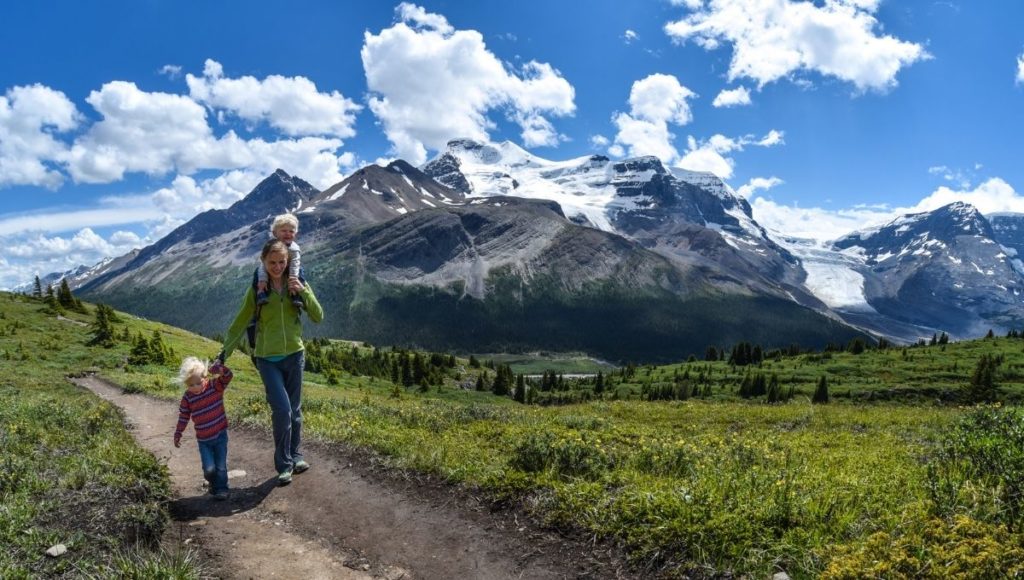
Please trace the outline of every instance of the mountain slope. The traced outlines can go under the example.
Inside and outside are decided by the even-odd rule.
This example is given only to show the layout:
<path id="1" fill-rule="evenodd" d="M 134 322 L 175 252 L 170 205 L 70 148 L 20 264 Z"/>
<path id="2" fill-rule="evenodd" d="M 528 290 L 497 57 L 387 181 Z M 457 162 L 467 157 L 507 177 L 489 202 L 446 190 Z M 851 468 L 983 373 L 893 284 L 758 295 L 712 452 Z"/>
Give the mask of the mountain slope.
<path id="1" fill-rule="evenodd" d="M 989 221 L 972 206 L 962 203 L 953 203 L 933 211 L 903 216 L 877 229 L 852 234 L 836 241 L 833 248 L 862 260 L 858 270 L 864 277 L 864 295 L 868 304 L 879 313 L 894 320 L 937 328 L 959 337 L 977 336 L 994 327 L 1002 331 L 1020 324 L 1024 319 L 1024 282 L 1005 248 L 994 240 L 995 234 Z"/>
<path id="2" fill-rule="evenodd" d="M 236 309 L 266 236 L 269 215 L 298 208 L 306 274 L 329 315 L 323 324 L 308 327 L 312 334 L 465 351 L 524 350 L 582 350 L 617 360 L 668 360 L 703 352 L 706 346 L 750 339 L 777 346 L 797 342 L 810 346 L 849 340 L 856 331 L 751 284 L 709 260 L 682 261 L 652 251 L 618 234 L 579 225 L 566 218 L 563 207 L 549 201 L 511 197 L 464 198 L 402 162 L 383 167 L 369 166 L 324 192 L 298 187 L 280 171 L 266 180 L 249 196 L 258 195 L 263 212 L 253 213 L 248 197 L 216 215 L 202 214 L 142 253 L 124 268 L 96 279 L 82 288 L 81 295 L 206 334 L 222 333 Z M 207 231 L 213 216 L 223 227 Z M 276 206 L 269 190 L 279 190 Z"/>

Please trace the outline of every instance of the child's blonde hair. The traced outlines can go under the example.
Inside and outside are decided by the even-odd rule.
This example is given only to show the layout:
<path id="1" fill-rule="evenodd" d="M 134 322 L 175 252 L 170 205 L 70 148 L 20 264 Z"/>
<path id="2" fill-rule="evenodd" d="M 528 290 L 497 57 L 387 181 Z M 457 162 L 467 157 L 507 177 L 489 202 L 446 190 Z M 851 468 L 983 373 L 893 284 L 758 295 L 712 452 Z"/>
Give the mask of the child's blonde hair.
<path id="1" fill-rule="evenodd" d="M 204 377 L 207 371 L 207 363 L 195 357 L 188 357 L 183 360 L 179 370 L 179 382 L 185 384 L 188 378 L 195 376 Z"/>
<path id="2" fill-rule="evenodd" d="M 271 229 L 272 233 L 277 231 L 277 229 L 283 226 L 288 225 L 292 226 L 297 234 L 299 227 L 298 218 L 294 214 L 288 213 L 278 215 L 274 218 Z"/>

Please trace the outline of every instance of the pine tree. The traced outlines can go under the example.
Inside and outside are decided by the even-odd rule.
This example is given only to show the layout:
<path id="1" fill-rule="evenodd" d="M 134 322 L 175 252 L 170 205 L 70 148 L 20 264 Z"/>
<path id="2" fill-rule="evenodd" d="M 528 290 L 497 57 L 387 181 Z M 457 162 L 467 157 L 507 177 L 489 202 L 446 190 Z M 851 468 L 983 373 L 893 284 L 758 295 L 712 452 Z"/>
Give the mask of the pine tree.
<path id="1" fill-rule="evenodd" d="M 101 346 L 105 348 L 110 348 L 114 346 L 115 342 L 114 330 L 110 322 L 108 315 L 109 308 L 104 305 L 98 305 L 95 312 L 95 320 L 91 326 L 92 336 L 88 344 Z M 50 289 L 52 292 L 52 285 Z"/>
<path id="2" fill-rule="evenodd" d="M 161 333 L 157 330 L 154 330 L 151 338 L 149 344 L 150 359 L 152 363 L 162 365 L 167 363 L 170 358 L 170 353 L 163 341 Z"/>
<path id="3" fill-rule="evenodd" d="M 415 384 L 412 368 L 409 357 L 402 353 L 400 362 L 401 366 L 401 381 L 404 387 L 409 387 Z"/>
<path id="4" fill-rule="evenodd" d="M 525 379 L 522 374 L 518 374 L 516 378 L 516 384 L 515 388 L 513 392 L 513 399 L 518 402 L 522 403 L 526 403 L 526 390 Z"/>
<path id="5" fill-rule="evenodd" d="M 748 370 L 741 383 L 739 391 L 739 395 L 743 398 L 748 399 L 753 396 L 753 380 Z"/>
<path id="6" fill-rule="evenodd" d="M 605 384 L 604 377 L 601 371 L 599 371 L 595 380 L 594 391 L 595 395 L 602 395 L 605 389 Z"/>
<path id="7" fill-rule="evenodd" d="M 992 402 L 997 399 L 998 391 L 995 381 L 995 373 L 1000 360 L 996 357 L 985 354 L 979 358 L 970 381 L 965 390 L 965 397 L 968 403 L 977 403 Z"/>
<path id="8" fill-rule="evenodd" d="M 511 392 L 513 380 L 513 374 L 510 367 L 505 364 L 497 365 L 495 379 L 491 386 L 491 390 L 494 395 L 501 396 L 506 396 Z"/>
<path id="9" fill-rule="evenodd" d="M 864 340 L 858 337 L 851 340 L 848 346 L 848 351 L 852 354 L 857 355 L 861 354 L 865 351 L 866 347 Z"/>
<path id="10" fill-rule="evenodd" d="M 40 299 L 43 297 L 43 292 L 41 282 L 37 274 L 34 280 L 34 284 L 32 296 L 35 298 Z"/>
<path id="11" fill-rule="evenodd" d="M 812 398 L 812 403 L 819 404 L 826 404 L 830 402 L 830 397 L 828 387 L 828 382 L 826 376 L 822 375 L 819 380 L 815 391 Z"/>
<path id="12" fill-rule="evenodd" d="M 776 403 L 780 402 L 782 396 L 778 377 L 776 374 L 772 374 L 771 378 L 768 384 L 767 391 L 767 396 L 766 398 L 768 403 Z"/>
<path id="13" fill-rule="evenodd" d="M 58 302 L 52 285 L 48 285 L 43 299 L 46 309 L 52 313 L 61 314 L 63 313 L 63 309 Z"/>
<path id="14" fill-rule="evenodd" d="M 58 289 L 57 297 L 58 303 L 64 308 L 69 310 L 75 308 L 75 299 L 69 286 L 66 278 L 62 278 L 59 290 Z"/>

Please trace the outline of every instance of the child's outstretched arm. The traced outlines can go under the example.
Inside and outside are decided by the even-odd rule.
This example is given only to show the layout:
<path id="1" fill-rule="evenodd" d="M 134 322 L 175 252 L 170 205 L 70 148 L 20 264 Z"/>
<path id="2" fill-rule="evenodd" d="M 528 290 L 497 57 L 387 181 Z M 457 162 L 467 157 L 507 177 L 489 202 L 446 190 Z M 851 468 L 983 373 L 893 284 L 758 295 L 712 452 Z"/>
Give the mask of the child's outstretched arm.
<path id="1" fill-rule="evenodd" d="M 174 435 L 174 443 L 175 447 L 180 447 L 180 440 L 191 416 L 191 407 L 185 396 L 183 396 L 179 406 L 179 416 Z"/>
<path id="2" fill-rule="evenodd" d="M 224 365 L 222 361 L 218 360 L 209 368 L 209 373 L 212 375 L 218 375 L 213 381 L 213 385 L 216 390 L 221 391 L 225 390 L 228 385 L 231 381 L 233 377 L 232 371 Z"/>

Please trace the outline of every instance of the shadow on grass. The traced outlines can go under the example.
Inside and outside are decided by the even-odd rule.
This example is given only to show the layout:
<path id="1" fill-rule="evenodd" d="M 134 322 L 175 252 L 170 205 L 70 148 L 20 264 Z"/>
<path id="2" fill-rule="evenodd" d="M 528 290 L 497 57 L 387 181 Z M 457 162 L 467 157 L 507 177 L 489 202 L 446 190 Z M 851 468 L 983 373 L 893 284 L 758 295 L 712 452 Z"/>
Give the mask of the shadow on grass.
<path id="1" fill-rule="evenodd" d="M 189 521 L 204 517 L 225 517 L 248 511 L 259 505 L 278 485 L 277 477 L 273 476 L 258 485 L 232 489 L 228 500 L 218 500 L 209 494 L 180 498 L 171 502 L 169 508 L 172 519 L 176 521 Z"/>

